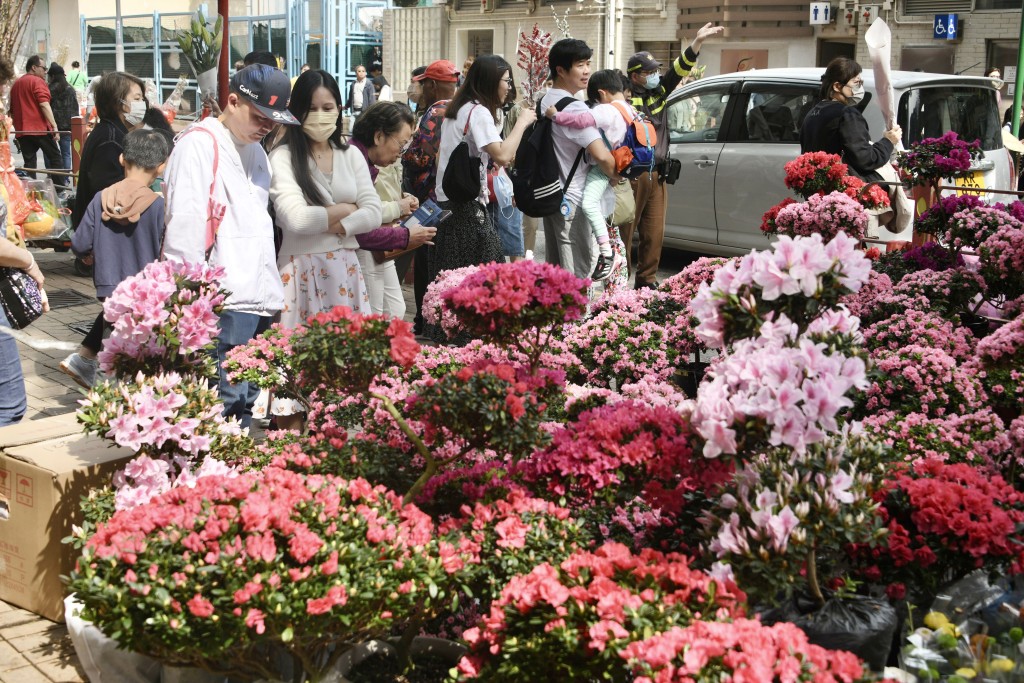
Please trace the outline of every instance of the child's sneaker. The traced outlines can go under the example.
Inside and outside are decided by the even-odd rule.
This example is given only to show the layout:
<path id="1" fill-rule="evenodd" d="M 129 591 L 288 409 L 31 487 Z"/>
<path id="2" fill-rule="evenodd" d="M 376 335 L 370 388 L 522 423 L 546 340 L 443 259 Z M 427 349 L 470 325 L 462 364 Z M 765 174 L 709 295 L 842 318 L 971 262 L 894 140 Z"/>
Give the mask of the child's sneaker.
<path id="1" fill-rule="evenodd" d="M 78 384 L 86 389 L 91 389 L 95 383 L 98 369 L 98 361 L 93 359 L 86 358 L 77 353 L 73 353 L 59 363 L 59 369 L 70 377 Z"/>
<path id="2" fill-rule="evenodd" d="M 595 282 L 600 282 L 605 280 L 611 275 L 613 264 L 613 256 L 601 253 L 598 257 L 597 263 L 591 279 Z"/>

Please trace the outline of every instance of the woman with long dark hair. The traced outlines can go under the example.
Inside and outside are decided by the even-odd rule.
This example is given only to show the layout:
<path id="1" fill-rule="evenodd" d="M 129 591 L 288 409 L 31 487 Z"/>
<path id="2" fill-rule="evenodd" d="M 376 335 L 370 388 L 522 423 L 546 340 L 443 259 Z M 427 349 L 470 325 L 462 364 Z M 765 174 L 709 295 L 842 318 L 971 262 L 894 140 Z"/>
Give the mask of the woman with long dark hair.
<path id="1" fill-rule="evenodd" d="M 72 225 L 77 227 L 95 195 L 125 177 L 124 169 L 120 161 L 124 139 L 128 132 L 142 126 L 144 116 L 148 108 L 144 83 L 133 75 L 121 72 L 113 72 L 105 75 L 97 82 L 93 90 L 97 112 L 100 119 L 86 140 L 82 153 L 74 207 L 72 213 Z M 103 328 L 103 312 L 99 313 L 90 331 L 83 340 L 79 351 L 70 355 L 60 363 L 59 368 L 81 386 L 88 389 L 94 384 L 98 367 L 97 355 L 102 348 Z"/>
<path id="2" fill-rule="evenodd" d="M 484 55 L 476 58 L 467 72 L 465 81 L 447 107 L 442 127 L 438 162 L 436 195 L 443 208 L 451 211 L 450 217 L 439 225 L 434 247 L 428 254 L 428 281 L 433 281 L 440 271 L 505 260 L 499 236 L 488 215 L 486 171 L 490 163 L 503 168 L 511 163 L 526 128 L 537 119 L 533 109 L 524 109 L 503 141 L 496 123 L 498 111 L 505 102 L 511 87 L 511 68 L 507 61 L 497 55 Z M 470 157 L 478 157 L 481 162 L 480 192 L 477 197 L 462 201 L 450 200 L 443 188 L 445 174 L 453 151 L 464 138 L 467 144 Z M 428 335 L 439 341 L 445 339 L 444 331 L 429 325 L 424 328 Z"/>

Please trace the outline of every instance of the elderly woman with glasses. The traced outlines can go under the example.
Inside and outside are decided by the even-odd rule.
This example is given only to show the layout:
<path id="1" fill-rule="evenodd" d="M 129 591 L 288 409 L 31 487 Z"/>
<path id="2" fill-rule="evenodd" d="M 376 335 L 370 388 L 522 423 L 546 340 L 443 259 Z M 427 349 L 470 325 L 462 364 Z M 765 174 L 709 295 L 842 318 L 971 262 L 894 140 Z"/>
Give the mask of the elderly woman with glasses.
<path id="1" fill-rule="evenodd" d="M 382 204 L 382 223 L 387 224 L 396 223 L 412 214 L 420 206 L 416 197 L 402 191 L 402 169 L 400 157 L 410 144 L 415 117 L 407 105 L 390 101 L 381 101 L 369 107 L 356 122 L 352 132 L 351 145 L 361 151 Z M 358 253 L 369 292 L 371 307 L 374 313 L 381 313 L 398 318 L 404 318 L 406 305 L 393 258 L 388 258 L 379 251 L 364 249 Z M 415 248 L 425 244 L 434 236 L 436 229 L 417 226 L 410 232 L 407 244 L 400 245 L 397 249 Z"/>

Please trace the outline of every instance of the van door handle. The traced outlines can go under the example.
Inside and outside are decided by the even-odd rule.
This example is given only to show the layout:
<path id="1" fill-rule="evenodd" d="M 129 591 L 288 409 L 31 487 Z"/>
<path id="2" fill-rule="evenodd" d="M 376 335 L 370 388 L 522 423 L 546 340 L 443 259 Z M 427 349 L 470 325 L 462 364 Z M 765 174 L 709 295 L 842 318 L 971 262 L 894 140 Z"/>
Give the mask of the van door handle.
<path id="1" fill-rule="evenodd" d="M 712 166 L 716 165 L 716 161 L 705 158 L 700 158 L 693 161 L 694 165 L 701 167 Z"/>

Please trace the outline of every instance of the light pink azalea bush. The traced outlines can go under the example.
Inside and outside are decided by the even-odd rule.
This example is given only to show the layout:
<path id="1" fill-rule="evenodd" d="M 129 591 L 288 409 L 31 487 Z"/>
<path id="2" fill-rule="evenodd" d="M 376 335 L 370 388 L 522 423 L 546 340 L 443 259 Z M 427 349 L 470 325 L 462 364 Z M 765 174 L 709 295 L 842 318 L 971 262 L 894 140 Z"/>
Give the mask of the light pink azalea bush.
<path id="1" fill-rule="evenodd" d="M 963 414 L 953 414 L 937 417 L 922 413 L 911 413 L 883 410 L 866 416 L 863 421 L 864 431 L 889 448 L 892 459 L 911 462 L 923 459 L 934 458 L 953 463 L 966 463 L 990 472 L 1003 472 L 1010 464 L 1007 457 L 1012 445 L 1002 419 L 987 406 L 976 411 Z"/>
<path id="2" fill-rule="evenodd" d="M 861 416 L 887 410 L 909 413 L 919 412 L 934 417 L 956 414 L 968 414 L 981 408 L 987 398 L 976 371 L 967 365 L 959 365 L 955 359 L 943 350 L 915 344 L 911 344 L 894 351 L 880 350 L 874 354 L 875 375 L 872 383 L 858 402 L 856 413 Z"/>
<path id="3" fill-rule="evenodd" d="M 177 372 L 216 377 L 216 370 L 208 352 L 219 333 L 219 315 L 226 293 L 219 285 L 224 269 L 211 267 L 206 264 L 189 264 L 161 261 L 149 264 L 138 274 L 124 280 L 104 302 L 104 317 L 113 327 L 98 357 L 102 372 L 133 378 L 137 373 Z"/>
<path id="4" fill-rule="evenodd" d="M 790 204 L 780 209 L 775 219 L 776 233 L 792 237 L 819 234 L 826 240 L 832 239 L 841 231 L 856 239 L 862 238 L 868 222 L 867 212 L 859 202 L 843 193 L 836 191 L 826 195 L 816 194 L 809 197 L 807 201 Z"/>
<path id="5" fill-rule="evenodd" d="M 1020 411 L 1024 408 L 1024 315 L 1020 315 L 978 342 L 977 355 L 969 365 L 970 370 L 976 372 L 984 387 L 992 404 L 997 407 Z"/>

